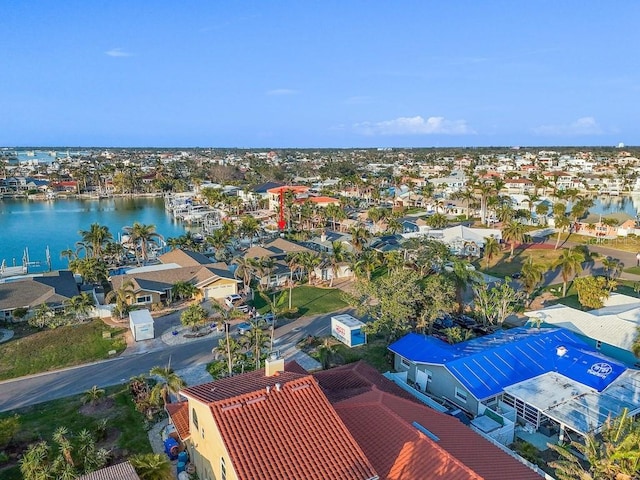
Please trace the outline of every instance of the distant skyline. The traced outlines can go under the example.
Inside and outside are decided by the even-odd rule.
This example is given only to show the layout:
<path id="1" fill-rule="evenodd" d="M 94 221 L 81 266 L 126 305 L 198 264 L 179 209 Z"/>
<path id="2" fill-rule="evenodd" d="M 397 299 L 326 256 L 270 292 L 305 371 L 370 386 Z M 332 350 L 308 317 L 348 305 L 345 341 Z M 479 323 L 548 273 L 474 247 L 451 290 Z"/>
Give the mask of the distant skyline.
<path id="1" fill-rule="evenodd" d="M 453 0 L 449 1 L 261 0 L 239 2 L 114 0 L 107 2 L 21 0 L 4 0 L 0 5 L 0 25 L 3 39 L 0 51 L 0 146 L 50 146 L 301 148 L 532 146 L 591 146 L 640 145 L 640 63 L 638 59 L 640 2 L 629 0 L 598 2 L 543 0 L 534 2 Z"/>

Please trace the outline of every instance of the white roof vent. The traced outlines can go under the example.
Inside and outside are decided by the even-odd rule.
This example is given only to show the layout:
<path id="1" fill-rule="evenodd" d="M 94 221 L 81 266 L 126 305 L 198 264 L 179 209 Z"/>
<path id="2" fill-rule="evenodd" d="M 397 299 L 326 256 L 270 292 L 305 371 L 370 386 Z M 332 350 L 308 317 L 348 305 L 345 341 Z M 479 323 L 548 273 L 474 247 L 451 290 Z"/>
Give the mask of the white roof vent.
<path id="1" fill-rule="evenodd" d="M 567 352 L 567 348 L 563 346 L 558 346 L 556 350 L 557 355 L 560 357 L 564 356 Z"/>

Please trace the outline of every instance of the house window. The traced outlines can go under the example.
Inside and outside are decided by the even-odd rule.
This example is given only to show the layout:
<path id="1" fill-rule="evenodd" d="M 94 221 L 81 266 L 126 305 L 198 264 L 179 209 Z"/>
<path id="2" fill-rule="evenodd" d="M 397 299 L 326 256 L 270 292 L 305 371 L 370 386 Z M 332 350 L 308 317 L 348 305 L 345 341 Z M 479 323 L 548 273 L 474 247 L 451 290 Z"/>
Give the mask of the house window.
<path id="1" fill-rule="evenodd" d="M 197 431 L 199 428 L 197 414 L 196 415 L 195 409 L 192 409 L 192 421 Z"/>
<path id="2" fill-rule="evenodd" d="M 224 458 L 221 457 L 220 461 L 221 475 L 221 480 L 226 480 L 227 476 L 226 475 L 226 467 L 225 463 Z"/>
<path id="3" fill-rule="evenodd" d="M 411 363 L 406 359 L 403 357 L 401 357 L 401 362 L 402 366 L 407 367 L 405 368 L 409 368 L 411 367 Z"/>
<path id="4" fill-rule="evenodd" d="M 150 303 L 152 302 L 152 298 L 151 295 L 143 295 L 145 296 L 140 296 L 136 297 L 136 303 Z"/>
<path id="5" fill-rule="evenodd" d="M 599 340 L 597 340 L 596 343 L 596 349 L 599 350 L 600 350 L 602 346 L 602 342 Z"/>
<path id="6" fill-rule="evenodd" d="M 455 398 L 460 401 L 464 403 L 468 402 L 467 401 L 467 392 L 463 390 L 456 387 L 455 390 Z"/>

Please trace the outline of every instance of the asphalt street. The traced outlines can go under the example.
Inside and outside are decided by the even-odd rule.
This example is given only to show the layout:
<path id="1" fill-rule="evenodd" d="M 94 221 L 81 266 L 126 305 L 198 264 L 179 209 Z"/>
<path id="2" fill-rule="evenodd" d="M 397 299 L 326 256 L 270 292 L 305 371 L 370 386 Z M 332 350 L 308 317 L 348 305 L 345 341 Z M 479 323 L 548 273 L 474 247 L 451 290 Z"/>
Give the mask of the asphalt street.
<path id="1" fill-rule="evenodd" d="M 142 374 L 147 374 L 152 367 L 170 364 L 173 369 L 177 371 L 213 361 L 211 350 L 217 345 L 217 338 L 195 340 L 181 345 L 167 346 L 162 349 L 134 355 L 122 355 L 113 359 L 41 374 L 0 382 L 0 412 L 7 411 L 84 392 L 94 386 L 105 387 L 127 382 L 131 377 Z M 330 317 L 337 313 L 343 313 L 348 310 L 312 317 L 304 317 L 276 328 L 276 346 L 280 348 L 285 345 L 294 344 L 307 335 L 328 335 L 330 331 Z"/>

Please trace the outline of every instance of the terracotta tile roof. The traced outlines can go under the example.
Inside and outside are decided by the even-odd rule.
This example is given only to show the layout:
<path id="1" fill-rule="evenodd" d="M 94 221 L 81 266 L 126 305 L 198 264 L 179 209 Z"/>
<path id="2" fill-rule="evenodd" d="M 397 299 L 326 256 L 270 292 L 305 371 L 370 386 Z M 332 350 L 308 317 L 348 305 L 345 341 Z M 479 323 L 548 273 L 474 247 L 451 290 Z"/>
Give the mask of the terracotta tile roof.
<path id="1" fill-rule="evenodd" d="M 367 456 L 372 462 L 381 479 L 398 480 L 448 479 L 452 480 L 481 479 L 482 477 L 474 472 L 413 425 L 399 417 L 383 400 L 392 395 L 375 389 L 346 401 L 334 405 L 338 414 Z M 399 402 L 412 403 L 399 398 Z M 521 478 L 515 476 L 511 479 Z"/>
<path id="2" fill-rule="evenodd" d="M 353 397 L 372 390 L 374 386 L 381 390 L 417 403 L 423 405 L 415 397 L 398 386 L 393 382 L 383 376 L 374 368 L 363 361 L 357 362 L 326 370 L 314 373 L 314 376 L 318 381 L 328 399 L 333 403 Z"/>
<path id="3" fill-rule="evenodd" d="M 190 435 L 189 412 L 188 401 L 182 401 L 184 402 L 171 403 L 166 405 L 166 409 L 177 432 L 181 440 L 187 439 Z"/>
<path id="4" fill-rule="evenodd" d="M 540 480 L 539 475 L 482 437 L 453 417 L 436 411 L 418 401 L 408 393 L 398 387 L 364 362 L 360 362 L 314 374 L 330 399 L 336 399 L 333 403 L 344 422 L 381 475 L 382 480 L 385 472 L 391 474 L 401 466 L 399 455 L 405 456 L 406 452 L 390 449 L 386 452 L 387 458 L 381 454 L 372 454 L 379 447 L 375 444 L 381 437 L 385 442 L 393 429 L 388 426 L 382 427 L 374 434 L 373 429 L 377 423 L 378 413 L 366 413 L 380 410 L 393 412 L 399 425 L 408 425 L 413 428 L 412 423 L 417 422 L 439 438 L 438 445 L 454 460 L 474 472 L 477 477 L 494 480 Z M 419 475 L 415 477 L 391 476 L 385 478 L 420 479 L 425 477 Z M 415 460 L 407 458 L 407 469 L 415 467 Z M 362 386 L 369 382 L 368 389 Z M 371 418 L 376 418 L 376 422 L 371 422 Z M 350 381 L 349 375 L 356 378 Z"/>
<path id="5" fill-rule="evenodd" d="M 264 368 L 259 370 L 217 380 L 216 381 L 189 387 L 179 392 L 187 397 L 196 399 L 204 403 L 210 403 L 224 400 L 252 392 L 265 390 L 267 386 L 272 386 L 276 383 L 284 384 L 290 381 L 309 375 L 297 362 L 287 362 L 285 365 L 285 371 L 271 377 L 266 377 Z"/>
<path id="6" fill-rule="evenodd" d="M 211 410 L 237 474 L 240 480 L 253 480 L 258 478 L 266 480 L 297 479 L 314 480 L 354 480 L 377 479 L 376 472 L 327 399 L 312 376 L 308 375 L 283 382 L 278 390 L 273 385 L 281 376 L 269 377 L 272 387 L 269 392 L 263 389 L 210 404 Z"/>
<path id="7" fill-rule="evenodd" d="M 110 466 L 88 474 L 78 477 L 77 480 L 140 480 L 140 478 L 135 471 L 132 465 L 128 461 L 116 465 Z"/>

